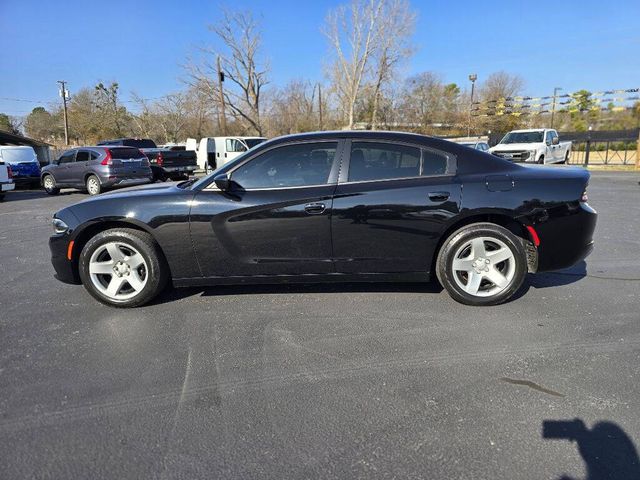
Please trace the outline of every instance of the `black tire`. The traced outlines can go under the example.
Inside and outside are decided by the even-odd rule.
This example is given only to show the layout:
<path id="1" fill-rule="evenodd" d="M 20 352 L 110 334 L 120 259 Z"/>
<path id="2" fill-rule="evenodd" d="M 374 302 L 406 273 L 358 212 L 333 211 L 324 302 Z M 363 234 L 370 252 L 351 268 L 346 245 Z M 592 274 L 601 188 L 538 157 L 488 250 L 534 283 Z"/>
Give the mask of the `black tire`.
<path id="1" fill-rule="evenodd" d="M 5 196 L 5 194 L 4 193 L 0 193 L 0 202 L 2 202 L 4 200 Z"/>
<path id="2" fill-rule="evenodd" d="M 85 187 L 88 193 L 93 196 L 102 193 L 102 187 L 100 181 L 96 175 L 91 174 L 86 178 L 85 183 Z"/>
<path id="3" fill-rule="evenodd" d="M 56 187 L 54 176 L 47 174 L 43 176 L 42 181 L 43 188 L 44 188 L 46 193 L 50 195 L 56 195 L 60 192 L 60 188 Z"/>
<path id="4" fill-rule="evenodd" d="M 139 230 L 123 228 L 117 228 L 104 231 L 91 238 L 81 251 L 79 259 L 79 270 L 80 278 L 85 288 L 95 299 L 107 305 L 122 308 L 138 307 L 147 303 L 157 296 L 166 286 L 169 278 L 169 268 L 158 245 L 150 234 Z M 89 271 L 90 260 L 95 251 L 112 242 L 117 242 L 131 246 L 141 254 L 146 263 L 146 284 L 134 297 L 124 300 L 117 300 L 102 293 L 94 284 Z"/>
<path id="5" fill-rule="evenodd" d="M 439 281 L 453 299 L 464 304 L 476 306 L 496 305 L 504 302 L 511 298 L 521 287 L 528 271 L 527 256 L 523 240 L 502 226 L 490 223 L 475 223 L 463 227 L 451 234 L 442 245 L 437 257 L 436 268 L 436 274 Z M 498 262 L 494 268 L 512 269 L 510 262 L 514 261 L 512 277 L 504 287 L 504 289 L 491 295 L 483 296 L 480 290 L 477 292 L 481 295 L 473 295 L 464 290 L 458 282 L 463 280 L 464 274 L 454 272 L 453 267 L 454 258 L 457 252 L 472 240 L 480 238 L 493 239 L 503 243 L 511 252 L 514 258 L 502 263 Z M 482 284 L 486 294 L 490 292 L 491 283 L 483 277 Z M 453 275 L 462 275 L 457 282 Z"/>
<path id="6" fill-rule="evenodd" d="M 567 164 L 569 163 L 570 157 L 570 153 L 568 150 L 565 155 L 565 157 L 562 163 Z"/>
<path id="7" fill-rule="evenodd" d="M 544 155 L 540 156 L 540 157 L 537 162 L 539 164 L 544 164 Z"/>

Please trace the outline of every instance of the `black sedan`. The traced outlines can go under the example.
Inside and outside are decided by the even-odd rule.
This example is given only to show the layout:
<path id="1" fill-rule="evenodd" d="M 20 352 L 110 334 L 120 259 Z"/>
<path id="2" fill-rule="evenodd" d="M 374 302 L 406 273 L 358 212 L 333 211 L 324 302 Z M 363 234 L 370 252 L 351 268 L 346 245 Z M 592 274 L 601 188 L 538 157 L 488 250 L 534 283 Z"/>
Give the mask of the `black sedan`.
<path id="1" fill-rule="evenodd" d="M 597 213 L 585 202 L 589 173 L 579 168 L 523 166 L 446 141 L 414 134 L 386 132 L 322 132 L 281 137 L 259 145 L 203 179 L 170 185 L 154 185 L 100 195 L 56 212 L 53 221 L 55 233 L 50 240 L 53 264 L 60 280 L 84 285 L 90 294 L 103 303 L 119 307 L 135 307 L 151 301 L 170 281 L 176 286 L 259 283 L 362 281 L 427 281 L 434 275 L 456 301 L 473 305 L 494 305 L 509 299 L 519 290 L 527 273 L 564 268 L 578 262 L 591 252 Z"/>

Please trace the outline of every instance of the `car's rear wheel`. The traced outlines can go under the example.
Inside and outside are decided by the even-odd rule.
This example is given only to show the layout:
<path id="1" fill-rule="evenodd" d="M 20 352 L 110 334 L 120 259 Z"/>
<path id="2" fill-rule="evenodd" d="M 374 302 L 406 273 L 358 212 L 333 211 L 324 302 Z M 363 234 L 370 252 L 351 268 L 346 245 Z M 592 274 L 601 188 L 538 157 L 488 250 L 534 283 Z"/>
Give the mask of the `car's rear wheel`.
<path id="1" fill-rule="evenodd" d="M 454 300 L 470 305 L 495 305 L 506 301 L 516 293 L 522 285 L 527 272 L 527 258 L 525 249 L 521 239 L 502 226 L 490 223 L 478 223 L 468 225 L 454 232 L 444 243 L 438 254 L 436 268 L 437 278 Z"/>
<path id="2" fill-rule="evenodd" d="M 89 175 L 86 180 L 86 188 L 87 192 L 91 195 L 97 195 L 101 193 L 102 188 L 99 180 L 97 176 L 93 175 Z"/>
<path id="3" fill-rule="evenodd" d="M 112 229 L 100 233 L 89 240 L 82 250 L 79 261 L 79 270 L 81 279 L 87 291 L 100 302 L 117 307 L 134 307 L 143 305 L 155 297 L 165 287 L 168 280 L 168 268 L 157 243 L 148 233 L 130 229 Z"/>
<path id="4" fill-rule="evenodd" d="M 52 175 L 46 175 L 44 176 L 43 181 L 42 183 L 46 193 L 50 195 L 56 195 L 58 194 L 60 190 L 56 185 L 55 180 Z"/>

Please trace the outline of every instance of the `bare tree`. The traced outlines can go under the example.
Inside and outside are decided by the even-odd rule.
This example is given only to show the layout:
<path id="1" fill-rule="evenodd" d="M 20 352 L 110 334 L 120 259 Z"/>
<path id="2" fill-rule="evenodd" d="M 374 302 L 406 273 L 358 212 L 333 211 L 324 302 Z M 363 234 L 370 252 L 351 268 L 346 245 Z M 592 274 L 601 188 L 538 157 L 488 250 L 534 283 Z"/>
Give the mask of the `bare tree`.
<path id="1" fill-rule="evenodd" d="M 524 86 L 524 80 L 519 75 L 511 75 L 503 71 L 499 71 L 491 74 L 487 79 L 480 87 L 479 92 L 480 100 L 487 103 L 483 104 L 489 107 L 491 113 L 499 113 L 503 111 L 506 98 L 510 98 L 521 94 Z M 495 132 L 505 132 L 521 126 L 523 119 L 517 116 L 509 115 L 501 115 L 499 114 L 481 118 L 484 120 L 482 124 L 485 129 L 489 129 Z"/>
<path id="2" fill-rule="evenodd" d="M 334 50 L 334 59 L 329 73 L 342 108 L 347 118 L 348 128 L 353 128 L 355 117 L 354 112 L 376 43 L 379 32 L 381 13 L 386 0 L 353 0 L 349 6 L 342 5 L 333 10 L 328 14 L 323 32 Z"/>
<path id="3" fill-rule="evenodd" d="M 376 31 L 373 55 L 373 91 L 371 121 L 371 128 L 375 129 L 377 124 L 381 90 L 385 84 L 391 82 L 398 65 L 413 54 L 415 48 L 409 43 L 415 27 L 416 14 L 412 12 L 407 0 L 384 0 L 380 2 L 382 9 L 379 23 Z"/>
<path id="4" fill-rule="evenodd" d="M 263 89 L 268 82 L 267 78 L 268 68 L 260 58 L 262 41 L 257 22 L 249 12 L 233 12 L 225 11 L 223 20 L 210 28 L 224 44 L 225 53 L 221 55 L 222 71 L 225 77 L 224 92 L 225 102 L 232 116 L 243 124 L 245 130 L 254 130 L 257 134 L 262 135 L 263 127 L 261 119 L 261 104 Z M 200 89 L 208 95 L 218 105 L 219 91 L 217 86 L 218 74 L 216 63 L 218 52 L 211 48 L 202 48 L 205 58 L 201 65 L 190 62 L 186 65 L 190 85 Z M 227 111 L 220 114 L 226 115 Z"/>

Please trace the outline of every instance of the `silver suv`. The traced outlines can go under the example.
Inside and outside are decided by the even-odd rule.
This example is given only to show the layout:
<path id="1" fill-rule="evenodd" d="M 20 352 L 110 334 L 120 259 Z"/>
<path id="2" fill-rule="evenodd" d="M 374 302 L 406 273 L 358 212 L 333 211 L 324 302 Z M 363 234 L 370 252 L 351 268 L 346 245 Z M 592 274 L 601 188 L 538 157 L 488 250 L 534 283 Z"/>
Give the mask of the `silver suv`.
<path id="1" fill-rule="evenodd" d="M 48 194 L 56 195 L 61 188 L 73 188 L 84 189 L 91 195 L 95 195 L 108 188 L 148 183 L 153 179 L 148 158 L 137 148 L 116 146 L 110 147 L 96 146 L 98 147 L 81 147 L 66 151 L 59 158 L 43 168 L 41 174 L 41 183 Z"/>

